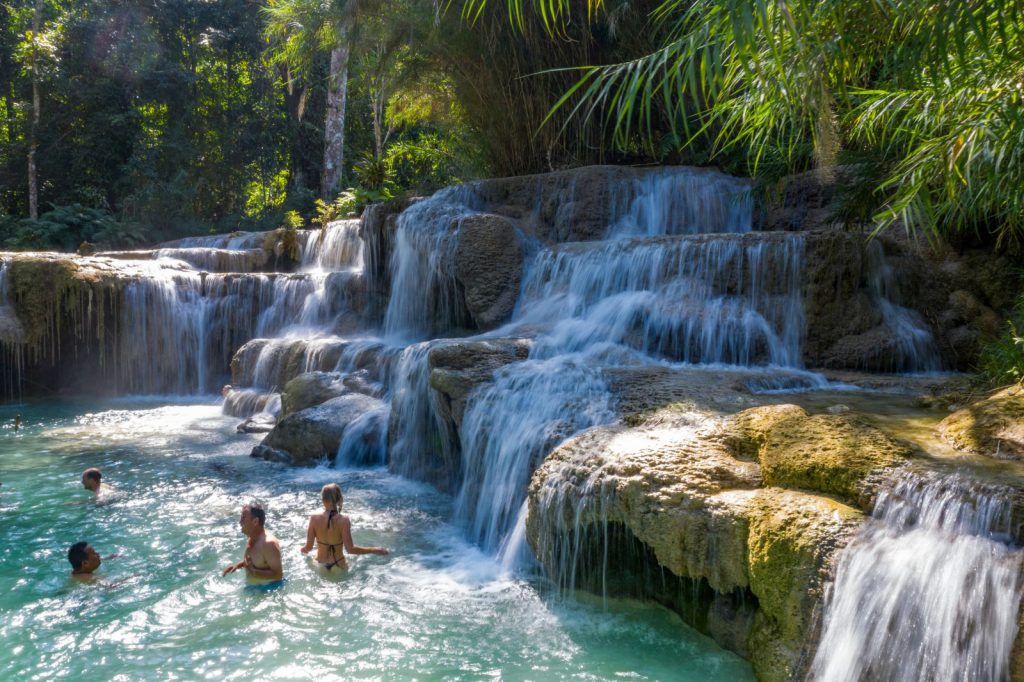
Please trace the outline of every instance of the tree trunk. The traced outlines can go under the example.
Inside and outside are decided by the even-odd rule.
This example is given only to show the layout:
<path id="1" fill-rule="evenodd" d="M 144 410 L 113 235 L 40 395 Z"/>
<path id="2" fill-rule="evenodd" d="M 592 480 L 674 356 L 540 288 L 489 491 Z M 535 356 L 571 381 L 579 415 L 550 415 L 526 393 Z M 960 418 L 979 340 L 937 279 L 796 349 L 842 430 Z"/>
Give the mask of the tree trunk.
<path id="1" fill-rule="evenodd" d="M 41 102 L 39 86 L 38 65 L 38 53 L 37 49 L 38 37 L 41 26 L 42 4 L 41 0 L 36 0 L 34 9 L 31 57 L 32 87 L 33 107 L 29 138 L 29 148 L 27 161 L 29 218 L 38 219 L 38 184 L 36 163 L 37 133 L 40 117 Z"/>
<path id="2" fill-rule="evenodd" d="M 349 51 L 347 26 L 341 26 L 337 33 L 342 43 L 331 50 L 330 73 L 328 80 L 323 171 L 321 187 L 321 198 L 329 203 L 340 190 L 340 183 L 343 166 L 343 152 Z"/>

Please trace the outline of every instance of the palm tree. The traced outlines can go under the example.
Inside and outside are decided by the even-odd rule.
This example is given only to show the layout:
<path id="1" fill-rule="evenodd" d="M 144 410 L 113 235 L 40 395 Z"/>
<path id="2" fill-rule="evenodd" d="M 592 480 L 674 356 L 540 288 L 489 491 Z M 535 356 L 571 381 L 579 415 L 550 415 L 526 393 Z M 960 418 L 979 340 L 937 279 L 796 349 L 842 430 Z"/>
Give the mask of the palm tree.
<path id="1" fill-rule="evenodd" d="M 571 106 L 578 116 L 597 116 L 613 127 L 620 145 L 639 134 L 651 135 L 657 112 L 668 112 L 666 125 L 677 126 L 684 145 L 710 137 L 715 153 L 736 152 L 746 157 L 755 175 L 767 159 L 782 160 L 790 170 L 811 165 L 827 170 L 844 151 L 866 154 L 884 171 L 874 187 L 881 227 L 897 222 L 937 232 L 982 228 L 1014 241 L 1024 233 L 1024 106 L 1024 0 L 885 0 L 866 2 L 836 0 L 666 0 L 651 16 L 666 37 L 651 54 L 624 63 L 582 67 L 580 80 L 555 106 Z M 510 21 L 521 26 L 524 11 L 537 11 L 553 35 L 572 19 L 573 0 L 506 0 Z M 475 17 L 488 0 L 463 0 L 463 16 Z M 588 16 L 604 9 L 604 0 L 586 0 Z"/>

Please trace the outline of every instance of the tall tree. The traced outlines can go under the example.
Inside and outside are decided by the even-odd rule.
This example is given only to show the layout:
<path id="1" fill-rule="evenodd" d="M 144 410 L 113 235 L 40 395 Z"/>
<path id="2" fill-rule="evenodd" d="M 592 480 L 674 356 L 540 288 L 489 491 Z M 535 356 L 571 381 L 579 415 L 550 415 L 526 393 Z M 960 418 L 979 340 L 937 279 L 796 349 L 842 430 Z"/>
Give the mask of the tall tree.
<path id="1" fill-rule="evenodd" d="M 339 190 L 344 164 L 344 137 L 349 65 L 350 44 L 358 4 L 357 0 L 331 0 L 327 3 L 316 0 L 271 0 L 265 9 L 268 17 L 267 32 L 275 47 L 275 60 L 288 66 L 288 77 L 308 82 L 314 77 L 314 67 L 318 54 L 329 52 L 329 70 L 327 76 L 323 158 L 320 193 L 323 200 L 331 200 Z"/>

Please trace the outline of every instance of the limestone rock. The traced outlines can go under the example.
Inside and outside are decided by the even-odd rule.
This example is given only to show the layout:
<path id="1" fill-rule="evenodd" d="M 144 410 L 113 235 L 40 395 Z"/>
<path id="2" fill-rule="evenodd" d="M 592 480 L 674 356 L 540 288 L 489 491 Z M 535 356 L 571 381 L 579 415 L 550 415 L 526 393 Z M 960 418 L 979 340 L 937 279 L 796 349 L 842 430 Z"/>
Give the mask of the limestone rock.
<path id="1" fill-rule="evenodd" d="M 517 228 L 506 219 L 495 215 L 479 214 L 467 217 L 461 223 L 455 255 L 455 276 L 463 289 L 466 305 L 477 327 L 482 330 L 493 329 L 509 319 L 519 294 L 523 268 L 524 252 L 522 238 Z"/>
<path id="2" fill-rule="evenodd" d="M 282 416 L 286 417 L 290 414 L 322 403 L 345 394 L 348 390 L 340 373 L 316 371 L 299 375 L 287 383 L 281 397 L 282 409 Z"/>
<path id="3" fill-rule="evenodd" d="M 997 458 L 1024 459 L 1024 390 L 1019 386 L 1013 386 L 963 408 L 946 417 L 939 425 L 939 432 L 944 439 L 956 448 Z"/>
<path id="4" fill-rule="evenodd" d="M 384 404 L 379 400 L 360 394 L 347 394 L 327 401 L 320 405 L 297 411 L 284 418 L 252 452 L 252 456 L 297 466 L 311 465 L 322 459 L 334 460 L 346 427 L 365 412 L 382 408 Z"/>
<path id="5" fill-rule="evenodd" d="M 528 501 L 527 537 L 537 557 L 559 584 L 574 584 L 589 569 L 614 585 L 616 569 L 635 574 L 630 564 L 639 544 L 667 573 L 643 594 L 675 608 L 688 622 L 750 659 L 760 680 L 784 681 L 800 676 L 816 639 L 814 615 L 834 553 L 847 542 L 864 518 L 863 513 L 836 500 L 805 492 L 764 486 L 759 464 L 749 458 L 757 443 L 770 443 L 770 434 L 792 421 L 805 422 L 814 418 L 792 405 L 750 410 L 736 417 L 718 417 L 706 412 L 673 408 L 649 415 L 638 427 L 614 426 L 591 429 L 568 440 L 553 451 L 531 479 Z M 746 608 L 733 608 L 725 595 L 737 595 Z M 632 540 L 613 546 L 609 539 L 618 534 Z M 673 587 L 672 574 L 690 587 Z M 689 589 L 690 596 L 680 601 L 679 593 Z M 607 555 L 607 564 L 594 568 Z"/>
<path id="6" fill-rule="evenodd" d="M 766 484 L 833 495 L 866 511 L 870 510 L 878 478 L 904 463 L 911 452 L 908 447 L 893 440 L 883 433 L 852 416 L 844 415 L 804 415 L 778 420 L 765 434 L 759 457 Z"/>
<path id="7" fill-rule="evenodd" d="M 529 341 L 521 339 L 488 339 L 479 341 L 453 342 L 435 345 L 428 353 L 429 381 L 432 388 L 440 393 L 444 399 L 445 417 L 450 418 L 456 427 L 461 426 L 466 397 L 475 387 L 492 380 L 494 371 L 505 365 L 526 359 L 529 352 Z"/>

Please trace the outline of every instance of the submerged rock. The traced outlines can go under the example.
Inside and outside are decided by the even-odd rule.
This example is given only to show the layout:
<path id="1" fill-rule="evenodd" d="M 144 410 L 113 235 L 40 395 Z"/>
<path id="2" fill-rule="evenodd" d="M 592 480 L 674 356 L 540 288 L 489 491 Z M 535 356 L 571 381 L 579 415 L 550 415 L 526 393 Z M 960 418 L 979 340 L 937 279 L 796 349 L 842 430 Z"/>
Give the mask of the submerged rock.
<path id="1" fill-rule="evenodd" d="M 252 452 L 251 456 L 296 466 L 311 465 L 322 459 L 334 460 L 347 426 L 365 413 L 386 407 L 382 401 L 360 394 L 347 394 L 327 401 L 320 405 L 300 410 L 285 417 Z"/>
<path id="2" fill-rule="evenodd" d="M 1000 391 L 989 397 L 958 410 L 944 419 L 938 426 L 939 434 L 955 448 L 996 458 L 1024 459 L 1024 388 L 1018 385 Z"/>

